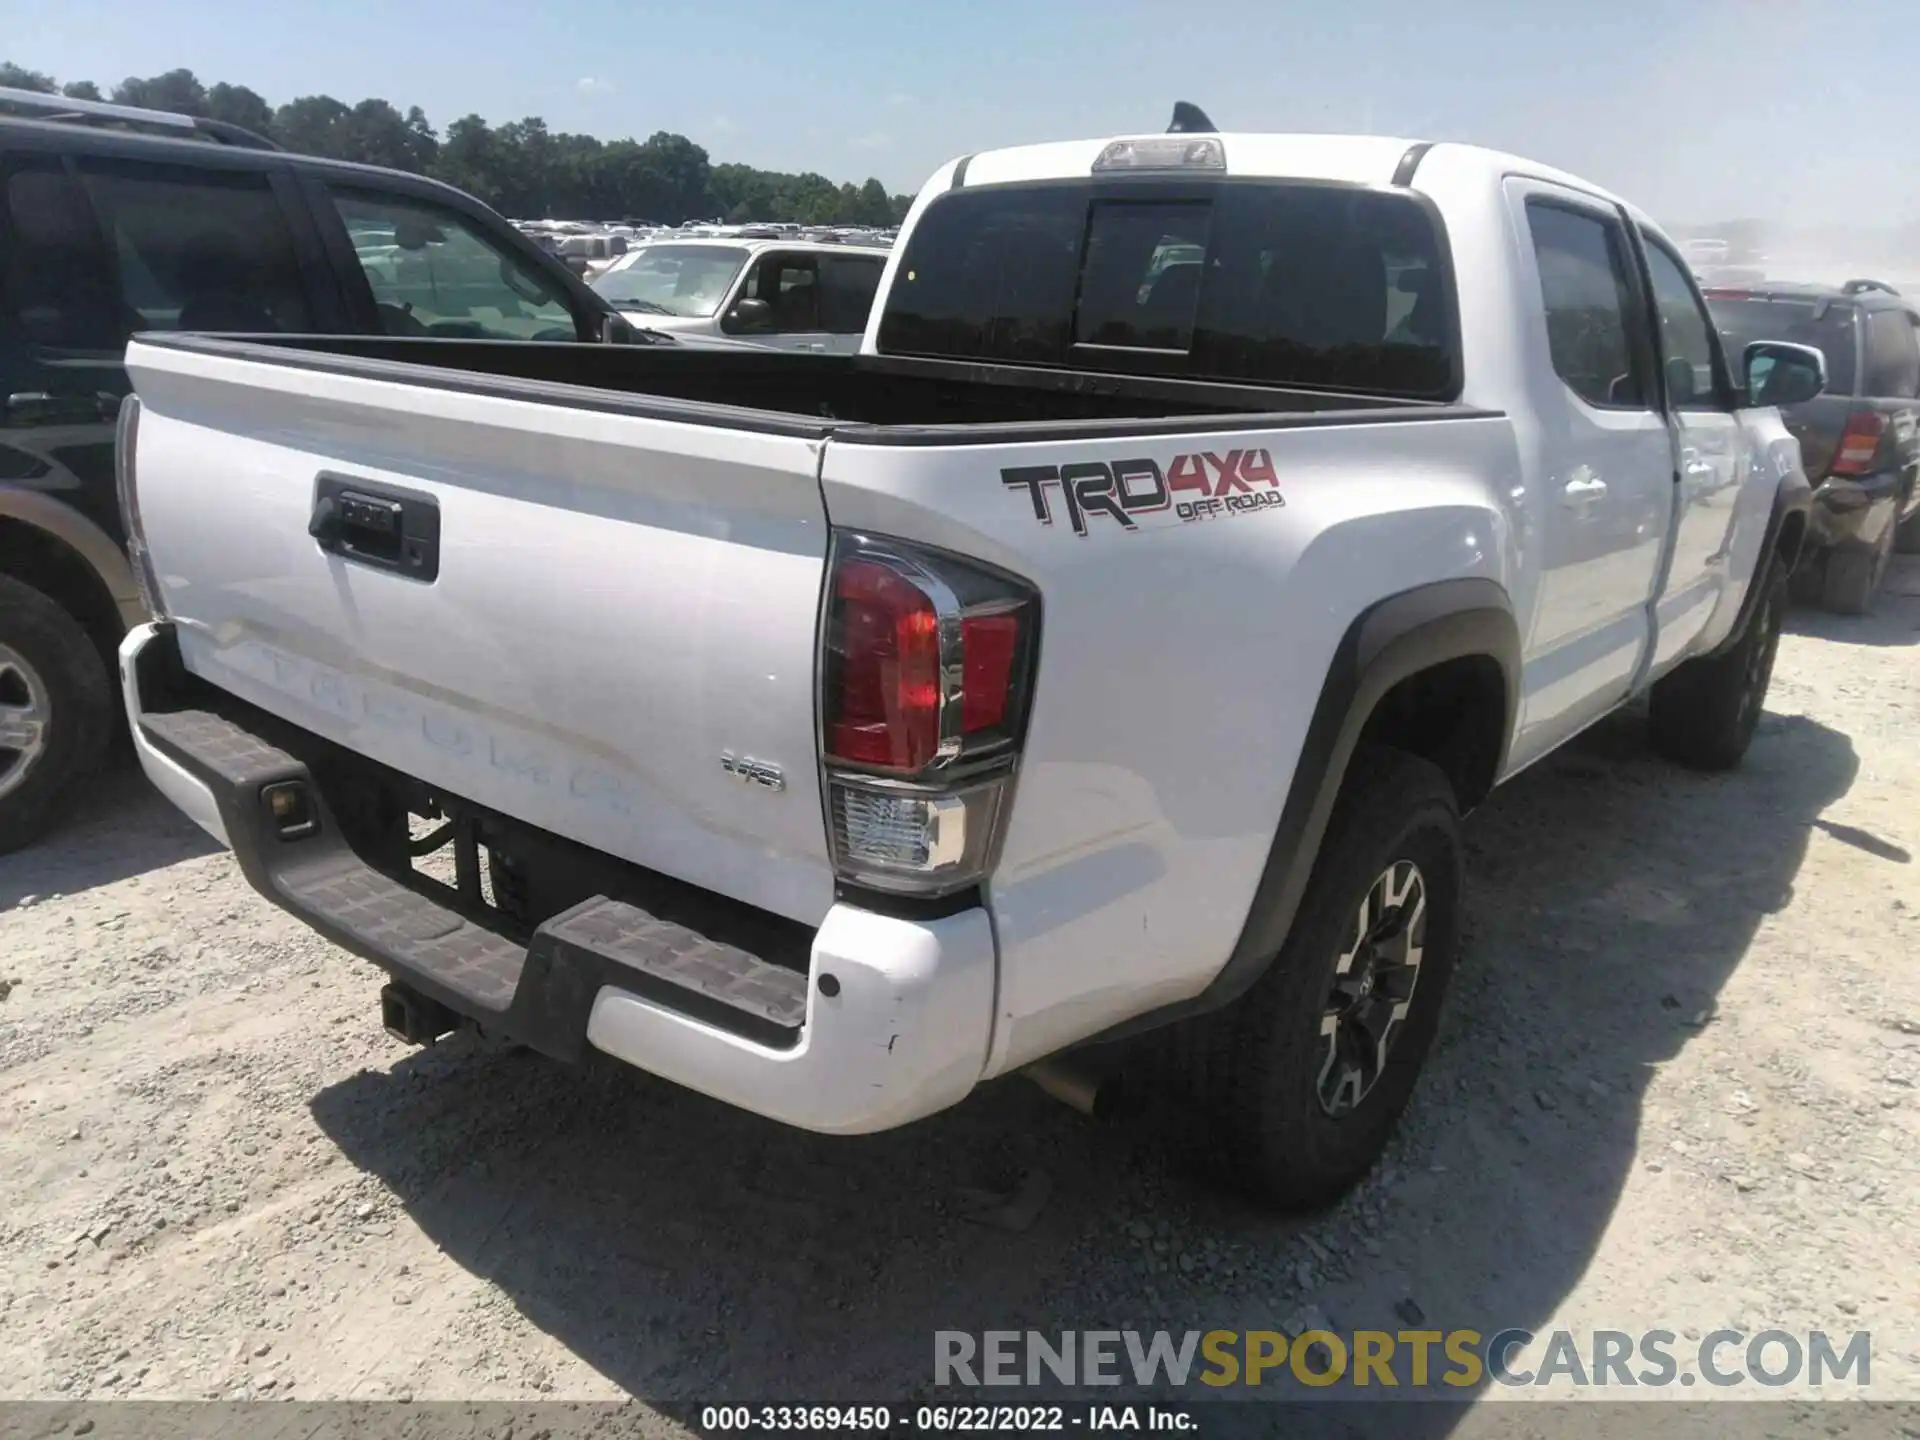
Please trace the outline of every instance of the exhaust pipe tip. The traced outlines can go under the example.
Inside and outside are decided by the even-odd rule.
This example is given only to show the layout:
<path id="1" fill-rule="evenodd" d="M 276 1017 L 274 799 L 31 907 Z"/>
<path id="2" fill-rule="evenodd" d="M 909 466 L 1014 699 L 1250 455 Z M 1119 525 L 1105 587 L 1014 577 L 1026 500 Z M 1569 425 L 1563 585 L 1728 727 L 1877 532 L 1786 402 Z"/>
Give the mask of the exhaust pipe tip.
<path id="1" fill-rule="evenodd" d="M 1021 1072 L 1047 1094 L 1090 1118 L 1105 1118 L 1111 1113 L 1117 1087 L 1107 1079 L 1063 1060 L 1043 1060 L 1025 1067 Z"/>

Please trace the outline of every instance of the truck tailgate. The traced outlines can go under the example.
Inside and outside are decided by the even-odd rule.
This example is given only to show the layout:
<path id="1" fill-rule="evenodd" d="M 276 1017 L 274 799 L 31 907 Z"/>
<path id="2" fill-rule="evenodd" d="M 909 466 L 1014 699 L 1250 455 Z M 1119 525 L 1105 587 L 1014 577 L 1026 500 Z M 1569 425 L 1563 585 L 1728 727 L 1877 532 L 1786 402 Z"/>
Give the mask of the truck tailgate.
<path id="1" fill-rule="evenodd" d="M 811 924 L 825 916 L 834 895 L 817 782 L 814 700 L 815 632 L 828 536 L 817 474 L 820 442 L 797 427 L 766 430 L 678 423 L 586 404 L 509 399 L 428 371 L 380 380 L 135 342 L 127 360 L 143 408 L 135 453 L 140 513 L 164 609 L 176 621 L 185 665 L 208 682 L 435 787 L 688 882 Z M 338 536 L 342 506 L 399 507 L 406 557 L 384 569 L 388 541 L 374 529 L 348 529 L 344 555 L 310 534 L 318 500 L 339 491 L 326 517 Z M 722 756 L 755 759 L 760 783 L 743 784 Z"/>

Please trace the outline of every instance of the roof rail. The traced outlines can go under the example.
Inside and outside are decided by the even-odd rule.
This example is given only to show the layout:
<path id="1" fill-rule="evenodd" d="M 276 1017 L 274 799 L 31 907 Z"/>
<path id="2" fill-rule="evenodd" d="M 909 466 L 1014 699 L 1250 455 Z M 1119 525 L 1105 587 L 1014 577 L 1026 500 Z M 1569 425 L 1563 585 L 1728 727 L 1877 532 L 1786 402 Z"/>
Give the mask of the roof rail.
<path id="1" fill-rule="evenodd" d="M 1872 279 L 1862 278 L 1847 281 L 1842 287 L 1843 293 L 1850 296 L 1872 291 L 1878 291 L 1897 296 L 1901 293 L 1888 283 Z"/>
<path id="2" fill-rule="evenodd" d="M 137 107 L 77 99 L 31 91 L 0 87 L 0 115 L 19 114 L 26 118 L 86 125 L 144 127 L 183 136 L 202 135 L 219 143 L 254 149 L 279 150 L 283 148 L 268 138 L 237 125 L 218 120 Z"/>

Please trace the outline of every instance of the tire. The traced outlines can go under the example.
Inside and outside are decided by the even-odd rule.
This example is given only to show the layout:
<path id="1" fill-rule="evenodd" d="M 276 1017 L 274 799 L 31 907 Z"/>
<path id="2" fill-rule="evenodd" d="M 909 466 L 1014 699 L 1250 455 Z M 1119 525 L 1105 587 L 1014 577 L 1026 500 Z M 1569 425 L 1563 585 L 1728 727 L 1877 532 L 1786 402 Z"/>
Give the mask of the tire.
<path id="1" fill-rule="evenodd" d="M 52 599 L 10 577 L 0 576 L 0 855 L 31 844 L 63 816 L 77 786 L 101 768 L 113 727 L 113 694 L 107 667 L 97 647 L 78 623 Z"/>
<path id="2" fill-rule="evenodd" d="M 1822 607 L 1834 613 L 1852 616 L 1865 615 L 1870 611 L 1889 563 L 1895 541 L 1895 528 L 1890 525 L 1883 532 L 1881 540 L 1870 550 L 1852 548 L 1833 552 L 1827 559 L 1821 597 Z"/>
<path id="3" fill-rule="evenodd" d="M 1775 557 L 1758 583 L 1765 587 L 1739 641 L 1720 655 L 1688 660 L 1653 685 L 1650 700 L 1650 739 L 1657 752 L 1685 766 L 1705 770 L 1726 770 L 1737 766 L 1749 748 L 1769 687 L 1787 602 L 1788 580 L 1784 564 Z"/>
<path id="4" fill-rule="evenodd" d="M 1920 553 L 1920 508 L 1906 518 L 1898 526 L 1895 533 L 1894 548 L 1897 553 L 1904 554 Z"/>
<path id="5" fill-rule="evenodd" d="M 1202 1028 L 1184 1048 L 1196 1098 L 1213 1123 L 1219 1143 L 1214 1154 L 1242 1187 L 1282 1209 L 1315 1209 L 1331 1203 L 1367 1174 L 1378 1159 L 1410 1097 L 1431 1042 L 1459 947 L 1463 865 L 1457 804 L 1451 786 L 1437 766 L 1400 751 L 1368 746 L 1355 754 L 1299 912 L 1281 951 L 1255 986 L 1225 1011 L 1193 1023 Z M 1392 1017 L 1397 999 L 1407 1003 L 1402 1019 L 1384 1026 L 1386 1062 L 1371 1075 L 1356 1072 L 1343 1084 L 1352 1052 L 1336 1018 L 1334 1039 L 1325 1038 L 1324 1024 L 1344 1007 L 1351 1019 L 1368 1006 L 1375 1022 Z M 1354 950 L 1366 908 L 1386 934 L 1377 982 L 1355 982 Z M 1412 972 L 1389 961 L 1415 954 Z"/>
<path id="6" fill-rule="evenodd" d="M 1809 547 L 1805 549 L 1790 575 L 1790 596 L 1796 604 L 1818 607 L 1823 601 L 1828 551 Z"/>

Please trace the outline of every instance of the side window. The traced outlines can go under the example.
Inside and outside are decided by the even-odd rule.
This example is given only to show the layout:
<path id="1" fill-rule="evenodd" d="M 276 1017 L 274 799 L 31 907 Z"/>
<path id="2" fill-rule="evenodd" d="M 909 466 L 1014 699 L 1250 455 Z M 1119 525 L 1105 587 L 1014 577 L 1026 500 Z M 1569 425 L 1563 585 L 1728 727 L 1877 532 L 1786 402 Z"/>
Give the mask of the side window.
<path id="1" fill-rule="evenodd" d="M 1920 394 L 1920 345 L 1916 345 L 1914 321 L 1904 310 L 1879 310 L 1867 313 L 1867 367 L 1864 394 L 1878 398 L 1912 398 Z"/>
<path id="2" fill-rule="evenodd" d="M 822 331 L 820 283 L 817 264 L 813 256 L 772 254 L 759 259 L 743 293 L 746 297 L 762 300 L 769 306 L 769 319 L 763 326 L 755 327 L 762 333 L 790 334 Z"/>
<path id="3" fill-rule="evenodd" d="M 886 262 L 875 256 L 822 256 L 819 265 L 823 329 L 832 334 L 852 334 L 864 332 Z"/>
<path id="4" fill-rule="evenodd" d="M 1682 264 L 1661 245 L 1642 232 L 1658 326 L 1658 346 L 1670 400 L 1676 408 L 1721 408 L 1713 325 Z"/>
<path id="5" fill-rule="evenodd" d="M 114 351 L 123 345 L 132 326 L 118 299 L 109 252 L 85 193 L 56 160 L 29 156 L 0 169 L 0 337 L 35 347 L 76 351 Z"/>
<path id="6" fill-rule="evenodd" d="M 291 229 L 269 177 L 264 173 L 81 160 L 80 168 L 116 261 L 129 325 L 134 329 L 274 333 L 302 333 L 314 327 Z"/>
<path id="7" fill-rule="evenodd" d="M 574 315 L 558 287 L 522 257 L 497 243 L 478 223 L 450 209 L 414 198 L 335 188 L 330 194 L 373 295 L 383 332 L 393 335 L 532 340 L 573 340 L 582 338 Z"/>
<path id="8" fill-rule="evenodd" d="M 1647 380 L 1636 361 L 1629 320 L 1633 306 L 1625 232 L 1617 223 L 1581 211 L 1530 199 L 1526 211 L 1539 272 L 1552 363 L 1558 375 L 1576 395 L 1596 407 L 1649 409 Z"/>

